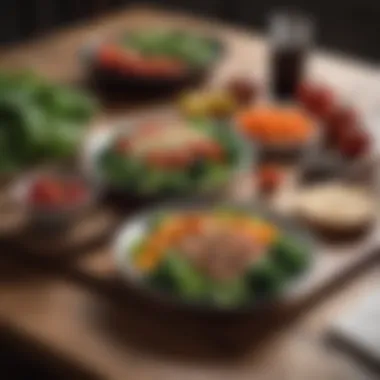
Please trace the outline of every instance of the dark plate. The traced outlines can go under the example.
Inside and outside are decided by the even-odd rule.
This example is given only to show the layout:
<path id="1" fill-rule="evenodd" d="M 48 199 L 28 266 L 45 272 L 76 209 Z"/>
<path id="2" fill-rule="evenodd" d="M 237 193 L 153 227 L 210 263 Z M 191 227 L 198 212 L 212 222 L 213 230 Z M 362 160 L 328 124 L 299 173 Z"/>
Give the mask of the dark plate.
<path id="1" fill-rule="evenodd" d="M 133 96 L 140 95 L 152 95 L 163 92 L 172 92 L 180 90 L 185 87 L 195 85 L 205 80 L 216 64 L 224 54 L 224 46 L 219 40 L 213 37 L 204 37 L 215 47 L 215 55 L 213 60 L 208 64 L 198 68 L 189 68 L 183 75 L 177 76 L 162 76 L 158 77 L 129 74 L 124 74 L 99 66 L 95 60 L 95 54 L 97 50 L 106 40 L 93 43 L 89 43 L 83 47 L 80 53 L 83 61 L 87 68 L 89 84 L 102 92 L 114 97 L 125 94 L 128 91 L 134 90 Z"/>

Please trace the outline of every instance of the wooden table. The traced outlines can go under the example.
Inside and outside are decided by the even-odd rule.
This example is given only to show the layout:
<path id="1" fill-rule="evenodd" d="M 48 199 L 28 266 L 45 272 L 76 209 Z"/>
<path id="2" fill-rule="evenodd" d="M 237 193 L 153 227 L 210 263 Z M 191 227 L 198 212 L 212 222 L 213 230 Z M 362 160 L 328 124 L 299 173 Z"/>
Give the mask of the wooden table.
<path id="1" fill-rule="evenodd" d="M 376 267 L 327 299 L 319 306 L 307 312 L 294 323 L 276 332 L 270 339 L 258 342 L 254 340 L 242 350 L 238 350 L 224 341 L 216 339 L 204 330 L 197 330 L 198 325 L 184 320 L 170 321 L 157 320 L 156 316 L 142 314 L 131 308 L 120 308 L 95 295 L 79 284 L 51 276 L 19 274 L 8 282 L 3 280 L 0 289 L 0 324 L 11 337 L 16 336 L 21 347 L 47 366 L 57 365 L 74 369 L 90 378 L 109 379 L 167 379 L 176 378 L 197 380 L 207 378 L 211 380 L 237 378 L 246 379 L 301 380 L 308 379 L 345 380 L 378 379 L 377 375 L 370 373 L 349 358 L 326 346 L 324 341 L 326 330 L 333 319 L 346 311 L 350 311 L 366 294 L 380 286 L 380 266 Z"/>
<path id="2" fill-rule="evenodd" d="M 191 379 L 213 378 L 268 379 L 371 379 L 371 375 L 358 365 L 323 346 L 323 336 L 334 317 L 354 307 L 357 300 L 380 284 L 379 275 L 380 269 L 375 262 L 372 268 L 358 278 L 351 278 L 321 304 L 305 311 L 292 323 L 278 323 L 269 336 L 262 338 L 263 328 L 249 320 L 240 323 L 249 326 L 229 325 L 179 316 L 151 314 L 136 300 L 118 305 L 95 291 L 88 282 L 66 267 L 50 266 L 51 262 L 32 257 L 22 260 L 29 270 L 17 271 L 18 275 L 10 281 L 4 280 L 0 287 L 0 325 L 19 338 L 25 344 L 35 347 L 52 358 L 97 378 L 108 379 L 168 379 L 172 378 Z M 55 80 L 75 82 L 81 79 L 83 74 L 78 64 L 77 53 L 82 44 L 97 35 L 117 33 L 127 26 L 177 25 L 202 30 L 211 30 L 226 41 L 228 50 L 225 60 L 210 81 L 210 85 L 219 83 L 230 73 L 262 78 L 265 74 L 266 47 L 263 39 L 245 31 L 195 19 L 190 17 L 145 9 L 131 9 L 84 25 L 49 36 L 41 40 L 6 51 L 1 55 L 0 66 L 9 68 L 24 67 L 31 68 Z M 317 53 L 312 60 L 309 75 L 332 85 L 340 94 L 351 94 L 372 84 L 377 74 L 375 68 L 364 63 L 329 54 Z M 361 108 L 373 107 L 373 93 L 369 91 L 359 94 Z M 15 273 L 15 261 L 7 255 L 12 264 L 5 272 Z M 31 269 L 44 265 L 37 275 L 30 276 Z M 226 339 L 219 336 L 220 329 L 224 330 Z M 243 335 L 235 340 L 237 334 Z"/>

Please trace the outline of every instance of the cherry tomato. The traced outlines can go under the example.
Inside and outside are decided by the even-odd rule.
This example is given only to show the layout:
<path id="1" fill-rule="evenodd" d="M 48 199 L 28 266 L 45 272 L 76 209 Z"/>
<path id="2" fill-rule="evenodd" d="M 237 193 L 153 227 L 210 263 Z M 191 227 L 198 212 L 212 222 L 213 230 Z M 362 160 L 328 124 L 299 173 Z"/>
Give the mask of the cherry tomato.
<path id="1" fill-rule="evenodd" d="M 325 137 L 328 144 L 334 147 L 336 147 L 341 139 L 341 137 L 351 129 L 355 127 L 355 125 L 347 124 L 331 124 L 328 122 L 324 122 L 323 124 L 325 133 Z"/>
<path id="2" fill-rule="evenodd" d="M 278 189 L 282 181 L 283 175 L 281 168 L 275 165 L 265 165 L 260 168 L 257 175 L 258 183 L 258 187 L 260 191 L 266 193 L 270 193 Z"/>
<path id="3" fill-rule="evenodd" d="M 46 205 L 51 206 L 60 204 L 64 199 L 64 194 L 63 189 L 61 185 L 58 181 L 51 179 L 41 179 L 35 183 L 32 187 L 30 194 L 30 200 L 34 203 L 40 205 Z"/>
<path id="4" fill-rule="evenodd" d="M 343 107 L 337 107 L 332 110 L 329 115 L 325 118 L 324 123 L 327 141 L 334 146 L 339 144 L 342 136 L 347 133 L 352 129 L 357 128 L 357 118 L 355 112 L 351 108 Z"/>
<path id="5" fill-rule="evenodd" d="M 356 158 L 361 156 L 365 154 L 369 151 L 370 147 L 370 140 L 368 135 L 362 130 L 358 128 L 351 128 L 341 135 L 339 143 L 339 149 L 342 154 L 343 155 L 348 158 Z"/>
<path id="6" fill-rule="evenodd" d="M 312 113 L 322 118 L 326 118 L 331 112 L 334 107 L 335 101 L 333 92 L 329 88 L 324 86 L 307 83 L 302 83 L 299 87 L 297 91 L 297 98 L 300 103 L 308 110 Z"/>
<path id="7" fill-rule="evenodd" d="M 340 128 L 343 124 L 344 126 L 351 125 L 356 125 L 358 122 L 358 118 L 356 113 L 354 109 L 349 107 L 345 107 L 341 106 L 342 107 L 337 107 L 333 109 L 326 120 L 326 121 L 330 126 Z"/>
<path id="8" fill-rule="evenodd" d="M 339 128 L 326 124 L 324 125 L 325 129 L 325 137 L 326 141 L 329 146 L 336 147 L 338 144 L 340 140 L 341 136 L 344 132 L 344 128 Z"/>
<path id="9" fill-rule="evenodd" d="M 322 118 L 325 118 L 329 116 L 333 109 L 335 100 L 334 101 L 334 96 L 331 90 L 325 87 L 319 87 L 315 89 L 315 90 L 310 101 L 308 108 L 313 114 Z"/>
<path id="10" fill-rule="evenodd" d="M 301 83 L 298 87 L 296 96 L 298 101 L 306 108 L 308 109 L 310 104 L 311 104 L 315 91 L 316 86 L 310 83 L 304 82 L 305 83 Z"/>
<path id="11" fill-rule="evenodd" d="M 79 181 L 74 179 L 54 178 L 40 178 L 32 185 L 29 195 L 29 201 L 36 205 L 41 206 L 57 207 L 67 205 L 79 203 L 85 199 L 87 192 L 86 186 Z"/>

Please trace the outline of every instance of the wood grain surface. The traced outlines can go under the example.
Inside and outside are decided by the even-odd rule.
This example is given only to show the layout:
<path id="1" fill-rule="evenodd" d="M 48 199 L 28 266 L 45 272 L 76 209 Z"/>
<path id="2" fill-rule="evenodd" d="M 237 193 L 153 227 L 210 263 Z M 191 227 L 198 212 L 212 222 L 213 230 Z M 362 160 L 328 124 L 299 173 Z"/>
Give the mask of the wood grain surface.
<path id="1" fill-rule="evenodd" d="M 31 350 L 37 344 L 45 349 L 47 355 L 42 363 L 47 366 L 52 365 L 49 356 L 60 357 L 97 379 L 154 379 L 182 378 L 191 380 L 210 379 L 229 379 L 234 376 L 243 379 L 276 380 L 280 378 L 286 380 L 324 379 L 329 380 L 375 380 L 377 376 L 333 349 L 325 346 L 324 342 L 330 321 L 343 312 L 349 312 L 367 293 L 379 287 L 379 267 L 377 266 L 349 286 L 330 296 L 318 307 L 311 309 L 292 324 L 277 328 L 270 334 L 260 334 L 261 325 L 252 320 L 245 321 L 242 327 L 220 323 L 214 326 L 208 321 L 170 314 L 162 315 L 149 313 L 138 303 L 121 306 L 100 298 L 81 287 L 44 275 L 31 275 L 30 270 L 19 273 L 7 281 L 3 278 L 0 289 L 0 319 L 2 327 L 9 329 L 8 334 L 16 333 L 23 338 L 23 344 Z"/>

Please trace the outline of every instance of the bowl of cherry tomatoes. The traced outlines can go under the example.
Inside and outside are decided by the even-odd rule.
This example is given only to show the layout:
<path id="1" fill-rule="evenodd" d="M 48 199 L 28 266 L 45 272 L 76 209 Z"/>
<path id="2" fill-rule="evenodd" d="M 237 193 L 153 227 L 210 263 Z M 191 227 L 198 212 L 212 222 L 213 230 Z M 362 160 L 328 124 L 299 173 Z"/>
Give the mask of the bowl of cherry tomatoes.
<path id="1" fill-rule="evenodd" d="M 80 176 L 66 173 L 38 173 L 29 175 L 17 184 L 14 189 L 14 194 L 19 202 L 25 209 L 32 225 L 51 228 L 67 226 L 86 211 L 94 201 L 95 197 L 94 192 Z"/>

